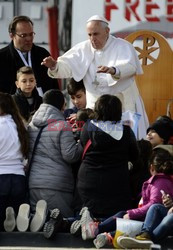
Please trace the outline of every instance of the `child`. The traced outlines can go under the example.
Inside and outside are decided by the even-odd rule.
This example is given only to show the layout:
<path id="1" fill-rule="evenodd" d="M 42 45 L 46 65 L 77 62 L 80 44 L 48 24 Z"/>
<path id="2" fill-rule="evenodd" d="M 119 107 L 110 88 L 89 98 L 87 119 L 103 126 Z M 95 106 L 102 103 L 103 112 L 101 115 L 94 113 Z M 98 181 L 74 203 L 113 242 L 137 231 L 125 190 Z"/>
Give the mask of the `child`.
<path id="1" fill-rule="evenodd" d="M 64 113 L 65 118 L 69 119 L 70 120 L 74 120 L 76 119 L 76 115 L 77 111 L 86 107 L 86 93 L 84 85 L 82 79 L 80 82 L 76 82 L 72 77 L 71 79 L 67 86 L 67 91 L 70 96 L 72 104 L 75 106 L 73 107 L 65 110 Z"/>
<path id="2" fill-rule="evenodd" d="M 94 118 L 94 113 L 92 109 L 86 108 L 85 108 L 78 110 L 78 112 L 76 114 L 76 122 L 73 126 L 73 133 L 74 137 L 77 142 L 80 140 L 80 135 L 83 128 L 83 126 L 90 118 L 90 120 Z M 76 213 L 79 212 L 82 205 L 76 186 L 75 186 L 74 198 L 73 202 L 73 206 Z M 72 164 L 74 180 L 75 180 L 75 185 L 76 185 L 77 177 L 79 169 L 81 162 L 81 158 L 79 161 L 73 164 Z"/>
<path id="3" fill-rule="evenodd" d="M 117 240 L 119 244 L 122 248 L 135 248 L 139 249 L 144 248 L 149 248 L 151 244 L 155 243 L 159 243 L 165 239 L 168 236 L 173 234 L 173 197 L 161 190 L 162 196 L 162 201 L 163 205 L 161 204 L 153 204 L 149 209 L 147 212 L 142 228 L 141 233 L 138 234 L 135 238 L 119 236 Z M 164 145 L 170 153 L 172 155 L 172 159 L 170 159 L 170 164 L 173 168 L 173 145 Z"/>
<path id="4" fill-rule="evenodd" d="M 154 147 L 160 144 L 168 144 L 170 140 L 173 135 L 173 122 L 170 118 L 162 117 L 164 116 L 160 117 L 152 124 L 151 124 L 147 130 L 147 140 L 149 140 L 152 145 L 152 147 Z"/>
<path id="5" fill-rule="evenodd" d="M 173 173 L 172 157 L 170 153 L 166 150 L 162 148 L 157 148 L 153 150 L 149 163 L 150 168 L 150 172 L 152 176 L 148 181 L 144 182 L 142 192 L 142 196 L 143 200 L 139 203 L 139 207 L 135 209 L 131 209 L 126 211 L 122 211 L 109 218 L 100 224 L 96 224 L 91 218 L 88 209 L 84 212 L 81 218 L 82 237 L 86 239 L 93 238 L 97 235 L 96 240 L 95 238 L 94 243 L 98 249 L 99 248 L 106 244 L 114 233 L 108 234 L 106 233 L 113 231 L 113 227 L 116 231 L 116 217 L 122 217 L 125 219 L 129 219 L 143 221 L 148 210 L 151 205 L 155 203 L 162 203 L 162 195 L 160 190 L 163 190 L 173 198 L 173 180 L 171 176 Z M 103 233 L 101 238 L 100 233 Z"/>
<path id="6" fill-rule="evenodd" d="M 84 123 L 87 122 L 88 119 L 93 119 L 94 117 L 94 111 L 92 109 L 88 108 L 83 108 L 79 110 L 78 111 L 76 117 L 76 121 L 83 121 Z"/>
<path id="7" fill-rule="evenodd" d="M 84 124 L 90 119 L 90 120 L 94 118 L 94 111 L 92 109 L 88 108 L 83 108 L 79 110 L 78 110 L 76 114 L 76 122 L 72 125 L 73 129 L 74 136 L 77 142 L 80 138 L 80 133 Z"/>
<path id="8" fill-rule="evenodd" d="M 137 159 L 139 151 L 138 150 L 136 139 L 133 132 L 129 126 L 124 125 L 120 122 L 122 115 L 122 105 L 120 99 L 112 95 L 104 95 L 99 97 L 95 104 L 94 111 L 94 120 L 89 121 L 83 126 L 80 138 L 81 143 L 84 149 L 91 138 L 91 144 L 87 151 L 79 169 L 77 186 L 81 198 L 85 207 L 89 207 L 96 217 L 104 218 L 113 215 L 114 211 L 119 211 L 131 206 L 131 198 L 129 178 L 128 162 Z M 114 194 L 115 200 L 111 199 Z M 121 178 L 123 178 L 123 183 L 121 179 Z"/>
<path id="9" fill-rule="evenodd" d="M 82 130 L 83 126 L 88 120 L 93 118 L 94 117 L 94 113 L 92 109 L 86 108 L 84 109 L 80 109 L 76 114 L 76 122 L 72 125 L 72 129 L 74 137 L 77 143 L 80 139 L 80 134 Z M 78 172 L 81 162 L 81 158 L 79 161 L 73 164 L 72 163 L 73 170 L 75 181 L 76 182 Z"/>
<path id="10" fill-rule="evenodd" d="M 116 239 L 118 243 L 121 248 L 130 249 L 150 249 L 150 246 L 155 243 L 162 243 L 168 236 L 172 236 L 173 234 L 173 205 L 168 209 L 168 208 L 161 204 L 153 204 L 149 209 L 146 216 L 144 223 L 142 227 L 142 232 L 138 235 L 135 237 L 120 236 Z M 173 202 L 171 198 L 172 204 L 173 204 Z M 165 196 L 167 196 L 166 193 Z"/>
<path id="11" fill-rule="evenodd" d="M 28 135 L 16 105 L 11 95 L 4 93 L 0 93 L 0 148 L 0 210 L 0 230 L 4 229 L 3 228 L 3 222 L 5 218 L 5 212 L 7 207 L 13 207 L 10 209 L 8 209 L 13 217 L 17 213 L 20 205 L 25 202 L 26 194 L 26 180 L 23 161 L 27 157 L 28 151 Z"/>
<path id="12" fill-rule="evenodd" d="M 34 212 L 37 201 L 42 199 L 46 200 L 49 209 L 53 209 L 58 207 L 61 211 L 64 217 L 68 217 L 73 216 L 72 204 L 74 188 L 74 181 L 71 164 L 81 159 L 82 149 L 79 144 L 77 145 L 72 132 L 69 129 L 67 122 L 64 117 L 63 114 L 65 103 L 64 97 L 61 91 L 52 89 L 43 94 L 43 104 L 41 104 L 39 108 L 32 118 L 28 128 L 30 139 L 30 143 L 31 155 L 33 150 L 36 138 L 41 127 L 44 127 L 41 134 L 39 141 L 35 150 L 33 159 L 31 166 L 29 180 L 30 200 L 32 212 L 33 210 Z"/>
<path id="13" fill-rule="evenodd" d="M 27 121 L 29 120 L 30 116 L 34 114 L 34 113 L 39 107 L 42 102 L 42 98 L 40 97 L 36 88 L 36 80 L 32 68 L 28 66 L 23 66 L 25 67 L 21 67 L 17 72 L 17 76 L 16 85 L 17 87 L 16 92 L 13 96 L 14 99 L 16 103 L 23 118 Z"/>

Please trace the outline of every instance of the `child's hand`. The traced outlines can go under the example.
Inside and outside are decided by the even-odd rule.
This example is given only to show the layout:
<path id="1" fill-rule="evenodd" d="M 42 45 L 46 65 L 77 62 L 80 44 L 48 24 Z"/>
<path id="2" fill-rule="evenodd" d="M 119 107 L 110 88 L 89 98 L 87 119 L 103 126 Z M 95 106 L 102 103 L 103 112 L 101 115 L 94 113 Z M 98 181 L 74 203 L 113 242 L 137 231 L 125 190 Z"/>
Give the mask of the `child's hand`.
<path id="1" fill-rule="evenodd" d="M 126 213 L 123 217 L 123 219 L 130 219 L 129 216 L 128 212 L 127 215 Z"/>
<path id="2" fill-rule="evenodd" d="M 65 119 L 71 124 L 74 124 L 76 121 L 76 114 L 71 114 L 70 116 Z"/>
<path id="3" fill-rule="evenodd" d="M 69 120 L 74 122 L 75 121 L 76 121 L 77 114 L 75 113 L 73 114 L 72 114 L 69 116 Z"/>
<path id="4" fill-rule="evenodd" d="M 167 215 L 168 214 L 169 214 L 173 213 L 173 205 L 168 211 Z"/>
<path id="5" fill-rule="evenodd" d="M 163 191 L 161 192 L 162 194 L 162 202 L 164 206 L 168 208 L 172 206 L 173 206 L 173 201 L 169 194 L 167 194 Z"/>
<path id="6" fill-rule="evenodd" d="M 76 123 L 75 121 L 72 125 L 72 131 L 74 132 L 78 131 L 78 128 Z"/>

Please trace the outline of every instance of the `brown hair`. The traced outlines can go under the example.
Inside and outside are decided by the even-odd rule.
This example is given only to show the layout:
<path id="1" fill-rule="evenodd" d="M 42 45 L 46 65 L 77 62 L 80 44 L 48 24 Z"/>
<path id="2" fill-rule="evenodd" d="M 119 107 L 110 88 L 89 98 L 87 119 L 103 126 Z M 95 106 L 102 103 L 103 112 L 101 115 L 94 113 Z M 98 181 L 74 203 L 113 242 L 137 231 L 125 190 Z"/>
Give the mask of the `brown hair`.
<path id="1" fill-rule="evenodd" d="M 80 90 L 84 92 L 84 93 L 86 92 L 85 87 L 83 81 L 84 80 L 82 80 L 78 82 L 76 81 L 75 81 L 72 77 L 67 85 L 67 91 L 69 95 L 74 95 Z"/>
<path id="2" fill-rule="evenodd" d="M 113 121 L 118 122 L 121 120 L 122 112 L 122 104 L 119 98 L 115 96 L 107 94 L 100 96 L 97 100 L 95 104 L 94 111 L 95 115 L 95 119 L 97 120 L 104 121 Z"/>
<path id="3" fill-rule="evenodd" d="M 12 117 L 15 123 L 16 123 L 17 129 L 18 134 L 21 145 L 21 151 L 24 157 L 27 158 L 28 154 L 28 134 L 23 121 L 16 104 L 11 95 L 7 93 L 4 93 L 0 92 L 0 115 L 6 114 L 10 114 Z"/>
<path id="4" fill-rule="evenodd" d="M 27 66 L 22 66 L 24 67 L 19 68 L 18 72 L 17 70 L 17 74 L 16 77 L 18 81 L 19 79 L 19 77 L 23 74 L 33 74 L 34 75 L 33 69 L 31 67 Z"/>
<path id="5" fill-rule="evenodd" d="M 32 21 L 29 17 L 25 16 L 14 16 L 14 17 L 10 23 L 8 28 L 8 32 L 14 34 L 16 31 L 16 26 L 18 22 L 24 22 L 31 23 L 32 27 L 33 26 L 33 22 Z"/>
<path id="6" fill-rule="evenodd" d="M 163 173 L 169 175 L 173 175 L 173 157 L 167 150 L 160 148 L 154 148 L 151 157 L 149 161 L 149 167 L 152 164 L 154 167 L 156 172 L 159 173 Z"/>
<path id="7" fill-rule="evenodd" d="M 76 117 L 76 121 L 83 121 L 85 122 L 89 119 L 93 119 L 94 117 L 94 111 L 92 109 L 88 108 L 84 108 L 82 109 L 81 109 L 77 112 Z"/>

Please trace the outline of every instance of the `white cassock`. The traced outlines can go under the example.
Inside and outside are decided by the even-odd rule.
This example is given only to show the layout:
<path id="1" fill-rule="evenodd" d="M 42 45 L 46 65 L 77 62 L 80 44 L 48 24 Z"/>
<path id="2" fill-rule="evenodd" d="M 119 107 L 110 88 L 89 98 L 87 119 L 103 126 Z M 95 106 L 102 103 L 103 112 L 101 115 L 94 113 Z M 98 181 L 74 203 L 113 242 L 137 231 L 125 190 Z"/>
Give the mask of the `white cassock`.
<path id="1" fill-rule="evenodd" d="M 73 47 L 62 56 L 58 57 L 57 62 L 58 62 L 55 69 L 51 71 L 49 68 L 48 72 L 49 76 L 55 78 L 70 78 L 72 77 L 77 81 L 83 80 L 86 90 L 87 107 L 93 108 L 98 97 L 104 94 L 109 94 L 118 96 L 121 100 L 123 105 L 123 111 L 129 111 L 140 114 L 140 119 L 138 125 L 136 136 L 138 140 L 146 137 L 146 131 L 149 125 L 143 102 L 138 91 L 135 81 L 135 75 L 143 73 L 139 60 L 133 45 L 125 40 L 110 35 L 103 49 L 97 50 L 93 48 L 89 40 L 79 43 Z M 109 74 L 103 73 L 96 73 L 99 65 L 118 68 L 120 73 L 119 77 L 114 77 Z"/>

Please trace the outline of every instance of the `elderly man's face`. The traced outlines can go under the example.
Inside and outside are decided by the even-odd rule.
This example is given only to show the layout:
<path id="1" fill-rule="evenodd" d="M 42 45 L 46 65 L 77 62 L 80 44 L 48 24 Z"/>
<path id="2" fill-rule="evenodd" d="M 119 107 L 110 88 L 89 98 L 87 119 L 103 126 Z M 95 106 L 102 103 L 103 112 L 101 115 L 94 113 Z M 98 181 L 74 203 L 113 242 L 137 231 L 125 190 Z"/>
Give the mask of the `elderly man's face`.
<path id="1" fill-rule="evenodd" d="M 90 40 L 93 47 L 94 48 L 98 50 L 102 49 L 106 43 L 107 40 L 109 35 L 109 28 L 104 26 L 104 24 L 102 22 L 98 21 L 92 21 L 87 24 L 87 32 Z"/>

